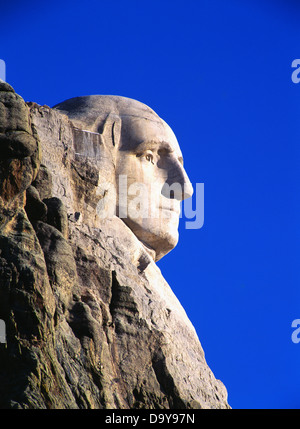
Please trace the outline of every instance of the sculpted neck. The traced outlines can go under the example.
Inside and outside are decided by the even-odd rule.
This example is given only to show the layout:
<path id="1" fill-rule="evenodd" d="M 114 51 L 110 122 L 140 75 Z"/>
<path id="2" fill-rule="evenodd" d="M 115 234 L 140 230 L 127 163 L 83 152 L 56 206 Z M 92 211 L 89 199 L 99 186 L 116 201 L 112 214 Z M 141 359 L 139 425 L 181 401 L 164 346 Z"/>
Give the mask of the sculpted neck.
<path id="1" fill-rule="evenodd" d="M 142 245 L 145 250 L 153 260 L 155 263 L 156 259 L 156 254 L 155 250 L 145 244 L 144 242 L 140 241 Z"/>

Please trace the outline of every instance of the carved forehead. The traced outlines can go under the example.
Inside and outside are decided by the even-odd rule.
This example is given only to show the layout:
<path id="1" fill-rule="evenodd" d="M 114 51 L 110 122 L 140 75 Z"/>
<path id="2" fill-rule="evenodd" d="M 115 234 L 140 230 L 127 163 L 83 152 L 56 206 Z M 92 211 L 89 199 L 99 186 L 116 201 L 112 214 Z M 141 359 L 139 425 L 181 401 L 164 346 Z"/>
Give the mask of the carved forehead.
<path id="1" fill-rule="evenodd" d="M 92 95 L 90 96 L 85 96 L 72 98 L 56 105 L 52 108 L 59 110 L 68 115 L 69 118 L 80 128 L 96 132 L 97 125 L 102 123 L 109 114 L 114 114 L 123 118 L 127 116 L 138 117 L 143 117 L 147 119 L 159 120 L 159 116 L 149 107 L 143 103 L 126 97 L 103 95 Z"/>
<path id="2" fill-rule="evenodd" d="M 172 130 L 165 121 L 158 117 L 155 119 L 150 119 L 142 117 L 124 116 L 122 119 L 122 126 L 120 150 L 134 151 L 141 143 L 145 148 L 148 142 L 150 147 L 154 144 L 166 146 L 166 143 L 169 147 L 169 149 L 177 152 L 180 157 L 181 152 L 176 138 Z"/>
<path id="3" fill-rule="evenodd" d="M 114 115 L 121 119 L 121 130 L 120 143 L 119 149 L 124 150 L 134 150 L 136 146 L 143 142 L 168 142 L 176 152 L 180 155 L 180 149 L 176 138 L 170 127 L 148 106 L 136 100 L 125 97 L 104 95 L 93 95 L 71 98 L 53 107 L 61 111 L 67 115 L 78 128 L 85 130 L 102 133 L 104 125 L 107 119 L 108 115 Z"/>

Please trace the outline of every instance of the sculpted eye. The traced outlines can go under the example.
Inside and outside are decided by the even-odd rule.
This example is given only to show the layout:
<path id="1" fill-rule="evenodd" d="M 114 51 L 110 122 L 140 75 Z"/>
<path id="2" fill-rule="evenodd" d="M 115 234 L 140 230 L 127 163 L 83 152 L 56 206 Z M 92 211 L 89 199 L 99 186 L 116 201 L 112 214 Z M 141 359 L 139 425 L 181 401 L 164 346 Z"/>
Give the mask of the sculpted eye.
<path id="1" fill-rule="evenodd" d="M 146 157 L 145 155 L 146 160 L 153 163 L 153 155 L 148 153 L 147 155 L 146 153 Z"/>
<path id="2" fill-rule="evenodd" d="M 148 162 L 152 162 L 150 163 L 154 164 L 154 156 L 152 152 L 153 151 L 148 150 L 146 151 L 144 151 L 140 153 L 137 153 L 136 156 L 141 158 L 142 159 L 147 161 Z"/>

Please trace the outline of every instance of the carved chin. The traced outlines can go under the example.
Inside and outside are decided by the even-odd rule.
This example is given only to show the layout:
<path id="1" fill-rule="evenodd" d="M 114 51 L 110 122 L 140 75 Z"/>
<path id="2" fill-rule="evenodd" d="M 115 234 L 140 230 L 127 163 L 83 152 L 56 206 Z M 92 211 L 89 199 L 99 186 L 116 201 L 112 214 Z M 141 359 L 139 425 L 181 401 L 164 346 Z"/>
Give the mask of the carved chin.
<path id="1" fill-rule="evenodd" d="M 128 227 L 129 227 L 139 240 L 146 246 L 155 251 L 156 256 L 154 261 L 157 261 L 168 253 L 177 245 L 179 236 L 178 231 L 178 222 L 165 222 L 164 225 L 158 225 L 153 222 L 137 221 L 127 218 L 122 219 Z"/>
<path id="2" fill-rule="evenodd" d="M 156 261 L 160 260 L 160 259 L 168 253 L 177 245 L 179 237 L 178 231 L 176 228 L 176 230 L 171 232 L 171 230 L 169 233 L 165 231 L 162 237 L 160 237 L 160 242 L 161 240 L 162 245 L 157 247 L 157 249 L 155 249 L 156 255 Z"/>

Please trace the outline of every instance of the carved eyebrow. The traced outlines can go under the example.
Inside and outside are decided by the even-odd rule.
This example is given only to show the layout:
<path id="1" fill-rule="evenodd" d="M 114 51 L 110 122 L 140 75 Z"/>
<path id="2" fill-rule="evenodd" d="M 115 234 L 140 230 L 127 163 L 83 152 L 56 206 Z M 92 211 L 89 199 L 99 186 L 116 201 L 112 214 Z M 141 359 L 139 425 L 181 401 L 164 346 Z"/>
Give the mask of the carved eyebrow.
<path id="1" fill-rule="evenodd" d="M 158 154 L 161 153 L 167 154 L 174 153 L 174 150 L 167 141 L 145 141 L 141 143 L 133 150 L 133 153 L 137 154 L 137 155 L 147 151 L 148 150 L 153 150 L 151 151 L 157 150 Z M 178 157 L 178 159 L 179 163 L 183 166 L 184 164 L 182 155 Z"/>
<path id="2" fill-rule="evenodd" d="M 164 151 L 169 153 L 174 152 L 174 151 L 168 142 L 162 141 L 145 141 L 141 143 L 134 149 L 135 154 L 136 153 L 143 152 L 143 151 L 150 150 Z"/>

